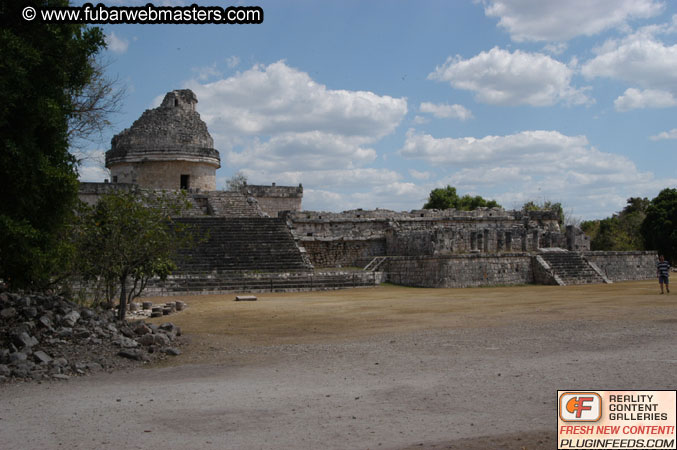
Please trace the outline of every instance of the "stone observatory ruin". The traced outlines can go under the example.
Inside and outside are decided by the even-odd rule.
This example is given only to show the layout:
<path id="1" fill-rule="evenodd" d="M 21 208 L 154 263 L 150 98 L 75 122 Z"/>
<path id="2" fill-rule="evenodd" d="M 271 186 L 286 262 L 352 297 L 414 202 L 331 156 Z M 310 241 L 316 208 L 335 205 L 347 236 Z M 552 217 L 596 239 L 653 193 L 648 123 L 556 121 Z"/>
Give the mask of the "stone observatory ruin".
<path id="1" fill-rule="evenodd" d="M 110 169 L 112 182 L 80 184 L 80 199 L 93 205 L 102 194 L 116 190 L 184 190 L 188 195 L 190 207 L 177 221 L 190 225 L 200 238 L 194 247 L 178 255 L 178 269 L 164 282 L 151 282 L 145 295 L 305 290 L 371 286 L 386 281 L 399 285 L 426 287 L 458 287 L 524 284 L 528 283 L 566 285 L 652 278 L 655 271 L 656 252 L 590 252 L 590 241 L 578 227 L 560 225 L 558 215 L 551 211 L 507 211 L 500 208 L 480 208 L 474 211 L 442 210 L 414 210 L 409 212 L 352 210 L 339 213 L 302 210 L 303 186 L 244 185 L 235 191 L 216 190 L 215 172 L 220 166 L 220 158 L 206 125 L 196 110 L 198 99 L 190 89 L 167 92 L 159 108 L 147 110 L 132 125 L 115 136 L 106 155 L 106 167 Z"/>
<path id="2" fill-rule="evenodd" d="M 158 108 L 145 111 L 139 119 L 112 139 L 111 148 L 106 154 L 106 167 L 110 170 L 113 182 L 137 184 L 149 188 L 174 190 L 187 189 L 210 191 L 216 191 L 215 172 L 220 166 L 220 157 L 206 126 L 196 109 L 197 98 L 191 90 L 185 89 L 168 92 Z"/>

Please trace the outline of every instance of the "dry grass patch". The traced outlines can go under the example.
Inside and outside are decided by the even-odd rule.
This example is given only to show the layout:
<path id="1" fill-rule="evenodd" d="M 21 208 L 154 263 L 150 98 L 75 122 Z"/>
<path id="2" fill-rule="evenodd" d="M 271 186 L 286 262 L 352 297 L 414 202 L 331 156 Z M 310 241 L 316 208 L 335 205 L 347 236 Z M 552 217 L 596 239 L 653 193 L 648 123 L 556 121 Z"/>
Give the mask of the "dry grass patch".
<path id="1" fill-rule="evenodd" d="M 170 318 L 191 338 L 192 356 L 179 358 L 177 362 L 197 362 L 204 356 L 232 347 L 321 342 L 356 339 L 376 334 L 409 332 L 423 329 L 457 327 L 488 327 L 528 321 L 545 321 L 579 319 L 606 320 L 665 320 L 667 311 L 674 311 L 677 296 L 658 295 L 656 283 L 652 281 L 560 287 L 556 286 L 530 286 L 456 289 L 428 289 L 391 286 L 333 291 L 257 294 L 257 302 L 234 302 L 235 294 L 176 297 L 190 305 L 187 310 Z"/>

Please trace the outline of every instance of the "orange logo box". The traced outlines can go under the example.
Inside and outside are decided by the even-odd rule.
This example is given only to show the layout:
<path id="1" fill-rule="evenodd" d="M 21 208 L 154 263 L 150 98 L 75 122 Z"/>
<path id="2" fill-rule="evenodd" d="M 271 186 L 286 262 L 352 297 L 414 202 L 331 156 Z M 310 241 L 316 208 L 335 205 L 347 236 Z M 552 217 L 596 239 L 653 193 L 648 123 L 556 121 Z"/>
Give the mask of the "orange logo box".
<path id="1" fill-rule="evenodd" d="M 559 417 L 564 422 L 594 422 L 599 421 L 602 415 L 602 399 L 599 394 L 592 392 L 563 392 L 559 398 Z"/>

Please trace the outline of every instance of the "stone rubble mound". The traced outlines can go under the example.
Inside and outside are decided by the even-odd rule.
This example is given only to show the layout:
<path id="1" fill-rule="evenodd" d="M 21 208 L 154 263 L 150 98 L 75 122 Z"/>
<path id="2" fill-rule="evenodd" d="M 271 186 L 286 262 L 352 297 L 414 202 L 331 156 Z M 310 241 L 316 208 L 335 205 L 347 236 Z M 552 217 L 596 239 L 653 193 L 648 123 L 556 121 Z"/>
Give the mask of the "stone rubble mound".
<path id="1" fill-rule="evenodd" d="M 177 347 L 180 342 L 181 329 L 170 322 L 159 325 L 142 321 L 129 322 L 116 320 L 115 311 L 86 308 L 55 295 L 23 294 L 0 292 L 0 382 L 21 379 L 63 379 L 92 372 L 129 368 L 140 363 L 163 358 L 167 355 L 175 356 L 182 353 Z"/>

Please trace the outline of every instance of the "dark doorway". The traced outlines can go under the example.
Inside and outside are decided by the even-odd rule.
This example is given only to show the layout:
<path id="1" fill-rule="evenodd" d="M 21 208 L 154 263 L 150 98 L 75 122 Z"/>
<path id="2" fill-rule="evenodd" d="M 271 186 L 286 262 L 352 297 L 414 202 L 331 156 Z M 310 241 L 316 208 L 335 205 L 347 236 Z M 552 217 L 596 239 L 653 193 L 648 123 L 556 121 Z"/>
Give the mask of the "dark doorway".
<path id="1" fill-rule="evenodd" d="M 189 175 L 181 175 L 180 178 L 180 189 L 184 189 L 185 190 L 189 189 Z"/>

